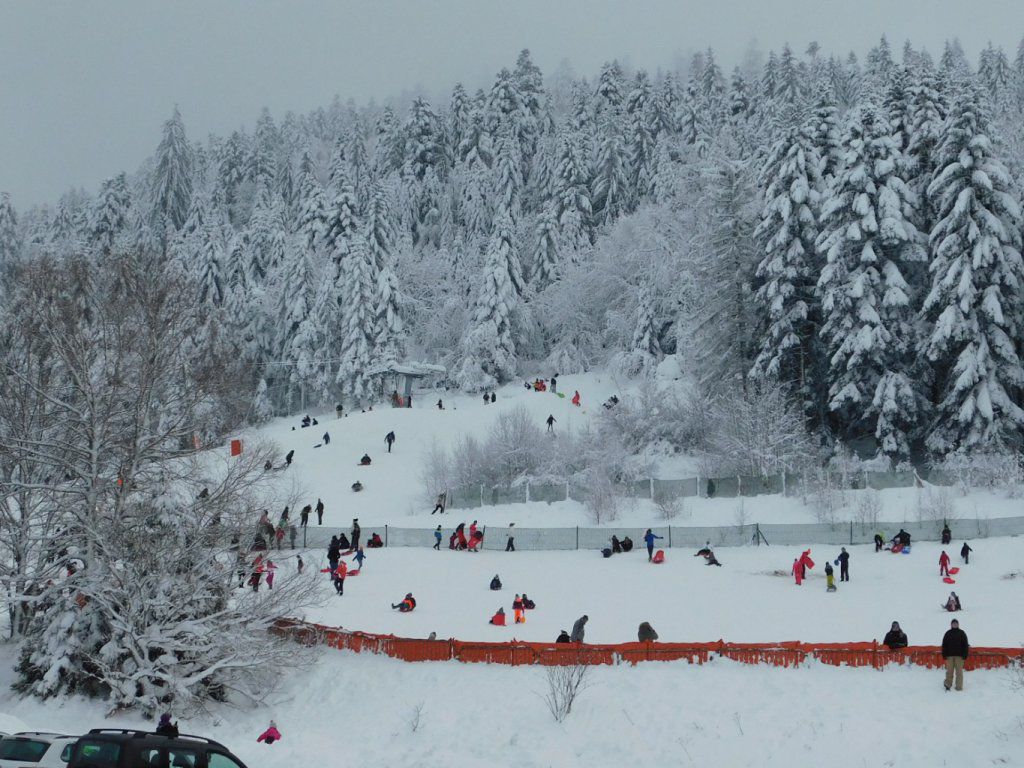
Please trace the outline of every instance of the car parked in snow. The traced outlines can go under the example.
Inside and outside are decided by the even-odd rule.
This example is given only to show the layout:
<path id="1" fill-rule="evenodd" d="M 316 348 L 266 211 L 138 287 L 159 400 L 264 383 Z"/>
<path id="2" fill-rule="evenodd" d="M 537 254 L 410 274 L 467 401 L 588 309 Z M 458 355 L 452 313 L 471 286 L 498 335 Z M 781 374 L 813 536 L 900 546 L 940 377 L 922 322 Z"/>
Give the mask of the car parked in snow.
<path id="1" fill-rule="evenodd" d="M 41 768 L 65 768 L 70 758 L 72 749 L 78 737 L 44 732 L 20 732 L 3 736 L 0 740 L 0 768 L 26 768 L 30 766 Z"/>
<path id="2" fill-rule="evenodd" d="M 170 737 L 144 731 L 108 729 L 94 729 L 77 740 L 66 768 L 246 768 L 245 764 L 220 743 L 203 737 L 184 734 L 177 737 Z"/>

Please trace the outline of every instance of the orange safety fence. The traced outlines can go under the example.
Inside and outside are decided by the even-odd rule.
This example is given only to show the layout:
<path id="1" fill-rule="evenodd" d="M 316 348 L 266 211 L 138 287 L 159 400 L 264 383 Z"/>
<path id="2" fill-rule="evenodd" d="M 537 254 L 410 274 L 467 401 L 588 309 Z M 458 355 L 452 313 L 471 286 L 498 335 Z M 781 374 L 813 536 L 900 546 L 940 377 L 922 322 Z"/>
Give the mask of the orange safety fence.
<path id="1" fill-rule="evenodd" d="M 306 645 L 320 644 L 341 650 L 383 655 L 409 662 L 454 660 L 464 663 L 483 663 L 515 666 L 530 665 L 553 666 L 635 664 L 653 661 L 686 661 L 692 664 L 703 664 L 719 657 L 750 664 L 766 664 L 782 667 L 797 667 L 809 659 L 833 666 L 871 667 L 877 669 L 893 664 L 938 668 L 944 666 L 939 646 L 920 646 L 891 650 L 875 641 L 846 643 L 803 643 L 796 641 L 773 643 L 730 643 L 721 640 L 709 643 L 681 643 L 635 642 L 616 644 L 560 644 L 517 641 L 503 642 L 468 642 L 456 640 L 425 640 L 367 633 L 291 620 L 279 620 L 272 631 L 276 634 Z M 1011 666 L 1024 666 L 1024 648 L 971 648 L 965 670 L 1004 668 Z"/>

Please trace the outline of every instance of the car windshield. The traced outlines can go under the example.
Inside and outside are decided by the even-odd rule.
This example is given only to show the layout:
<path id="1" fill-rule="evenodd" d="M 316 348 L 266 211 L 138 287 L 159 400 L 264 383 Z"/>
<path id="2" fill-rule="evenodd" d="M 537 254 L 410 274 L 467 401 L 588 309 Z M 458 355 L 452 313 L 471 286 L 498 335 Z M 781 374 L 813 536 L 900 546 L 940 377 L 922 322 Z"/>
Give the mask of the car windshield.
<path id="1" fill-rule="evenodd" d="M 8 738 L 0 742 L 0 760 L 5 760 L 34 763 L 40 761 L 46 752 L 49 746 L 47 742 L 28 739 L 14 738 Z"/>
<path id="2" fill-rule="evenodd" d="M 80 764 L 86 764 L 92 768 L 117 768 L 121 749 L 119 744 L 104 741 L 83 739 L 79 741 L 76 751 L 76 762 Z"/>

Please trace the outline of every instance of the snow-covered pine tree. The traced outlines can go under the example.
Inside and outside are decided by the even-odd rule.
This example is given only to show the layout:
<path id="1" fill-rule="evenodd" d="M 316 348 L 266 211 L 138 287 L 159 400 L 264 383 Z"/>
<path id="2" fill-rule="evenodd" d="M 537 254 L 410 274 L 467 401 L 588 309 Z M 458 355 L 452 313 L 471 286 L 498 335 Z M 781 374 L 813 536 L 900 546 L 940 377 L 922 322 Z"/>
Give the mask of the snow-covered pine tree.
<path id="1" fill-rule="evenodd" d="M 932 282 L 923 309 L 930 326 L 923 348 L 933 366 L 937 388 L 935 415 L 926 441 L 930 450 L 941 455 L 958 449 L 971 450 L 998 444 L 1021 433 L 1024 418 L 1019 399 L 1024 377 L 1020 356 L 1022 340 L 1021 309 L 1024 304 L 1024 267 L 1021 260 L 1021 214 L 1007 170 L 997 155 L 975 93 L 966 87 L 954 101 L 943 137 L 935 153 L 937 173 L 927 191 L 937 221 L 929 237 Z"/>
<path id="2" fill-rule="evenodd" d="M 188 142 L 180 113 L 176 106 L 172 116 L 164 125 L 163 137 L 157 149 L 151 188 L 154 232 L 163 233 L 168 225 L 176 230 L 181 228 L 188 214 L 192 191 L 192 149 Z"/>
<path id="3" fill-rule="evenodd" d="M 306 248 L 312 250 L 320 244 L 327 222 L 327 205 L 323 189 L 316 177 L 309 155 L 305 153 L 300 166 L 299 195 L 300 206 L 297 222 L 297 232 Z"/>
<path id="4" fill-rule="evenodd" d="M 401 296 L 393 266 L 394 230 L 391 219 L 391 208 L 386 189 L 378 183 L 372 192 L 365 223 L 367 249 L 373 268 L 376 296 L 374 312 L 373 348 L 375 359 L 379 362 L 393 363 L 401 361 L 405 352 L 406 337 L 401 314 Z"/>
<path id="5" fill-rule="evenodd" d="M 542 291 L 559 277 L 560 272 L 559 255 L 559 236 L 556 206 L 550 201 L 538 216 L 535 231 L 535 245 L 533 255 L 533 270 L 530 284 L 534 293 Z"/>
<path id="6" fill-rule="evenodd" d="M 256 122 L 251 145 L 248 155 L 245 170 L 245 176 L 257 189 L 262 186 L 272 186 L 277 166 L 276 156 L 280 141 L 280 136 L 268 109 L 264 107 L 261 111 L 260 115 Z"/>
<path id="7" fill-rule="evenodd" d="M 512 332 L 512 319 L 523 289 L 520 263 L 515 244 L 515 234 L 512 220 L 505 212 L 497 217 L 486 255 L 482 284 L 476 299 L 472 322 L 464 343 L 464 359 L 458 375 L 460 386 L 467 391 L 480 391 L 511 380 L 515 374 L 517 363 L 516 347 Z"/>
<path id="8" fill-rule="evenodd" d="M 376 362 L 374 350 L 376 299 L 375 267 L 364 237 L 361 233 L 354 233 L 348 245 L 348 251 L 341 260 L 342 275 L 340 281 L 344 291 L 341 301 L 343 326 L 343 336 L 341 340 L 341 355 L 335 379 L 344 395 L 357 406 L 365 404 L 373 395 L 373 380 L 366 373 Z"/>
<path id="9" fill-rule="evenodd" d="M 601 111 L 597 119 L 597 137 L 599 142 L 592 184 L 593 213 L 595 221 L 605 224 L 609 223 L 628 210 L 630 195 L 630 181 L 628 173 L 628 156 L 624 138 L 624 123 L 622 115 L 617 109 L 608 108 Z"/>
<path id="10" fill-rule="evenodd" d="M 91 224 L 90 241 L 97 254 L 107 256 L 113 248 L 116 236 L 128 226 L 130 201 L 125 175 L 122 173 L 103 182 L 93 212 Z"/>
<path id="11" fill-rule="evenodd" d="M 822 352 L 819 341 L 820 310 L 814 293 L 820 267 L 815 247 L 822 185 L 821 169 L 823 164 L 815 145 L 816 117 L 803 126 L 791 128 L 769 154 L 761 171 L 760 185 L 765 191 L 761 218 L 754 235 L 762 256 L 756 275 L 761 283 L 757 295 L 765 330 L 751 375 L 759 379 L 775 379 L 789 386 L 801 397 L 805 414 L 814 423 L 822 423 L 824 415 L 824 383 L 822 379 Z"/>
<path id="12" fill-rule="evenodd" d="M 0 195 L 0 271 L 4 274 L 20 260 L 21 252 L 21 244 L 16 213 L 12 203 L 10 194 L 3 191 Z M 62 217 L 62 221 L 67 223 L 66 212 L 62 204 L 58 209 L 57 217 Z M 51 232 L 56 231 L 56 227 L 64 226 L 64 224 L 51 225 Z M 65 237 L 63 233 L 57 236 Z"/>
<path id="13" fill-rule="evenodd" d="M 915 224 L 922 233 L 930 232 L 934 224 L 934 213 L 931 209 L 931 201 L 927 194 L 927 189 L 935 175 L 935 163 L 934 154 L 944 131 L 946 108 L 944 99 L 938 87 L 938 80 L 930 69 L 918 72 L 915 81 L 910 87 L 909 123 L 906 150 L 908 182 L 919 201 Z"/>
<path id="14" fill-rule="evenodd" d="M 524 182 L 521 175 L 522 161 L 520 155 L 522 146 L 509 125 L 500 129 L 497 140 L 493 173 L 495 185 L 491 208 L 498 214 L 505 212 L 515 221 L 520 220 L 522 196 Z"/>
<path id="15" fill-rule="evenodd" d="M 559 207 L 559 224 L 564 228 L 567 221 L 571 220 L 584 232 L 588 232 L 592 213 L 592 207 L 589 189 L 589 173 L 587 168 L 586 159 L 578 134 L 567 133 L 562 137 L 555 183 L 555 192 Z"/>
<path id="16" fill-rule="evenodd" d="M 634 208 L 650 195 L 654 172 L 655 156 L 655 138 L 657 131 L 656 115 L 653 106 L 653 95 L 645 71 L 637 74 L 633 88 L 630 92 L 626 104 L 628 168 L 629 176 L 629 208 Z"/>
<path id="17" fill-rule="evenodd" d="M 844 164 L 831 185 L 822 211 L 817 249 L 827 258 L 819 280 L 823 320 L 821 334 L 828 347 L 829 406 L 843 435 L 854 435 L 861 426 L 872 429 L 880 452 L 896 461 L 906 459 L 922 418 L 922 398 L 914 375 L 915 297 L 903 274 L 908 266 L 925 258 L 921 236 L 913 224 L 915 197 L 899 173 L 902 166 L 900 149 L 891 127 L 881 110 L 866 103 L 851 116 L 843 144 Z"/>
<path id="18" fill-rule="evenodd" d="M 655 320 L 652 291 L 646 286 L 642 286 L 638 292 L 636 311 L 636 321 L 629 351 L 620 357 L 618 366 L 621 371 L 629 376 L 637 376 L 649 371 L 660 361 L 662 352 Z"/>

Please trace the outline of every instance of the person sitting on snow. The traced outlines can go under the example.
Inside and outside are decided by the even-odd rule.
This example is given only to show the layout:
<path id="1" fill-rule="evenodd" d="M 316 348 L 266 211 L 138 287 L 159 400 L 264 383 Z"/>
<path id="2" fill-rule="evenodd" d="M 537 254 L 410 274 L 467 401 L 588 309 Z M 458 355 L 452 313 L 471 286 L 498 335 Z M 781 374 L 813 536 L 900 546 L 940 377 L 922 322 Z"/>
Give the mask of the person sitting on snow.
<path id="1" fill-rule="evenodd" d="M 652 642 L 658 640 L 658 635 L 650 623 L 645 621 L 640 624 L 638 630 L 638 642 Z"/>
<path id="2" fill-rule="evenodd" d="M 367 466 L 371 464 L 371 459 L 368 454 L 364 454 L 359 462 L 360 466 Z"/>
<path id="3" fill-rule="evenodd" d="M 943 607 L 949 612 L 956 612 L 962 610 L 961 604 L 959 598 L 955 592 L 951 592 L 949 597 Z"/>
<path id="4" fill-rule="evenodd" d="M 361 492 L 364 486 L 360 481 L 356 481 L 356 482 L 352 484 L 351 489 L 354 492 Z"/>
<path id="5" fill-rule="evenodd" d="M 705 546 L 697 551 L 694 556 L 701 556 L 707 558 L 711 553 L 710 542 L 707 540 Z"/>
<path id="6" fill-rule="evenodd" d="M 716 566 L 721 567 L 722 564 L 715 558 L 714 552 L 709 550 L 708 554 L 706 558 L 706 565 L 712 565 Z"/>
<path id="7" fill-rule="evenodd" d="M 503 607 L 499 607 L 496 613 L 491 618 L 489 623 L 493 625 L 500 626 L 506 626 L 505 615 Z"/>
<path id="8" fill-rule="evenodd" d="M 535 602 L 528 598 L 527 594 L 523 593 L 522 597 L 523 607 L 527 610 L 531 610 L 536 608 Z"/>
<path id="9" fill-rule="evenodd" d="M 490 590 L 495 591 L 502 589 L 502 584 L 498 575 L 496 574 L 493 578 L 490 583 Z"/>
<path id="10" fill-rule="evenodd" d="M 416 601 L 411 592 L 407 594 L 404 599 L 400 603 L 391 605 L 392 609 L 397 609 L 401 612 L 411 612 L 416 606 Z"/>
<path id="11" fill-rule="evenodd" d="M 893 621 L 889 632 L 885 636 L 882 643 L 892 650 L 908 647 L 908 639 L 906 634 L 900 627 L 899 622 Z"/>
<path id="12" fill-rule="evenodd" d="M 367 542 L 367 546 L 371 548 L 383 548 L 383 542 L 381 538 L 378 533 L 374 532 L 371 536 L 369 541 Z"/>
<path id="13" fill-rule="evenodd" d="M 625 536 L 621 543 L 622 551 L 626 553 L 630 552 L 633 547 L 633 542 L 629 536 Z"/>
<path id="14" fill-rule="evenodd" d="M 257 738 L 257 742 L 262 742 L 270 745 L 282 738 L 280 733 L 277 728 L 275 721 L 271 719 L 269 727 Z"/>
<path id="15" fill-rule="evenodd" d="M 308 414 L 304 416 L 301 422 L 301 426 L 304 428 L 309 427 L 311 423 L 311 418 Z"/>

